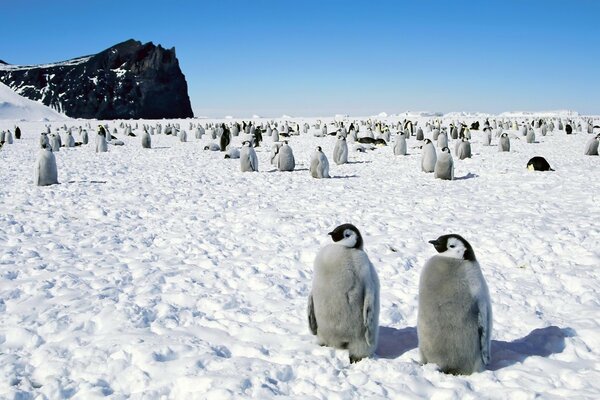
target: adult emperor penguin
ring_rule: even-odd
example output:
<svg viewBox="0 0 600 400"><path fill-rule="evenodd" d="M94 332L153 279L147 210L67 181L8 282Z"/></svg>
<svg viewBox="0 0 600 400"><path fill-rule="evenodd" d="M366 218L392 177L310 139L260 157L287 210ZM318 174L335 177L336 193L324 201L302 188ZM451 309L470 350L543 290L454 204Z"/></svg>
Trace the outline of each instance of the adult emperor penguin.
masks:
<svg viewBox="0 0 600 400"><path fill-rule="evenodd" d="M453 160L448 147L444 147L441 152L437 159L434 169L434 177L445 180L454 180L454 169Z"/></svg>
<svg viewBox="0 0 600 400"><path fill-rule="evenodd" d="M489 127L485 127L483 130L483 146L489 146L491 145L492 137L492 129Z"/></svg>
<svg viewBox="0 0 600 400"><path fill-rule="evenodd" d="M421 164L423 172L429 173L434 172L435 165L437 160L437 157L435 147L430 139L425 139L424 144L422 147L422 160Z"/></svg>
<svg viewBox="0 0 600 400"><path fill-rule="evenodd" d="M141 136L142 140L142 148L145 148L150 149L151 147L151 137L149 133L145 128Z"/></svg>
<svg viewBox="0 0 600 400"><path fill-rule="evenodd" d="M527 165L527 169L531 171L553 171L555 170L550 167L550 165L546 159L540 156L535 156L528 161Z"/></svg>
<svg viewBox="0 0 600 400"><path fill-rule="evenodd" d="M241 172L254 172L258 171L258 160L257 155L254 149L251 145L250 141L245 141L242 143L242 147L240 151L240 162Z"/></svg>
<svg viewBox="0 0 600 400"><path fill-rule="evenodd" d="M97 153L102 152L107 152L108 150L106 138L107 133L105 129L102 125L98 125L98 129L96 141L96 151Z"/></svg>
<svg viewBox="0 0 600 400"><path fill-rule="evenodd" d="M429 259L424 267L420 278L417 329L421 363L437 363L443 373L460 374L469 374L482 371L490 360L491 354L492 310L489 291L472 247L464 238L455 234L442 236L430 242L440 254Z"/></svg>
<svg viewBox="0 0 600 400"><path fill-rule="evenodd" d="M587 143L585 148L584 155L593 156L598 156L599 154L600 134L599 134L595 137L590 139Z"/></svg>
<svg viewBox="0 0 600 400"><path fill-rule="evenodd" d="M317 336L319 344L348 350L351 364L372 355L376 349L378 340L380 297L379 280L374 267L363 249L363 239L358 229L353 224L344 224L337 227L329 234L334 242L323 247L316 256L314 263L314 273L312 289L308 301L308 315L309 327L313 335Z"/></svg>
<svg viewBox="0 0 600 400"><path fill-rule="evenodd" d="M343 135L338 135L334 148L333 153L333 161L338 165L344 164L348 162L348 148L347 144L346 139Z"/></svg>
<svg viewBox="0 0 600 400"><path fill-rule="evenodd" d="M220 143L220 150L221 152L225 152L231 141L231 134L229 128L223 124L222 123L222 128L223 130L221 135L219 145Z"/></svg>
<svg viewBox="0 0 600 400"><path fill-rule="evenodd" d="M325 178L330 178L329 173L329 163L326 156L323 152L320 146L317 146L316 151L312 154L310 164L310 172L312 177L320 179Z"/></svg>
<svg viewBox="0 0 600 400"><path fill-rule="evenodd" d="M279 150L277 160L277 167L279 171L293 171L295 167L295 161L292 149L291 149L286 140Z"/></svg>
<svg viewBox="0 0 600 400"><path fill-rule="evenodd" d="M510 150L510 141L509 137L507 133L502 133L500 137L499 144L499 151L502 152L509 152Z"/></svg>
<svg viewBox="0 0 600 400"><path fill-rule="evenodd" d="M393 148L393 154L396 155L407 155L407 147L406 138L404 133L400 133L402 134L397 134L395 138L395 142Z"/></svg>
<svg viewBox="0 0 600 400"><path fill-rule="evenodd" d="M34 173L34 183L38 186L46 186L56 184L58 184L58 177L56 160L50 145L44 144L40 150L36 163Z"/></svg>

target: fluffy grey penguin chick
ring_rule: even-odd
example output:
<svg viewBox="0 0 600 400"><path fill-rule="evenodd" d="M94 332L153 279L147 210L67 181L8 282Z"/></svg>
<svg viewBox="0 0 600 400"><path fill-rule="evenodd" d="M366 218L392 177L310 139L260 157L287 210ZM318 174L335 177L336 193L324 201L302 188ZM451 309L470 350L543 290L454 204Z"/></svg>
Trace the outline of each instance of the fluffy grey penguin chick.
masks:
<svg viewBox="0 0 600 400"><path fill-rule="evenodd" d="M491 358L492 309L489 291L472 247L464 238L455 234L442 236L430 242L440 254L429 259L424 267L420 278L417 328L420 354L422 363L436 363L444 373L457 374L469 374L482 371Z"/></svg>
<svg viewBox="0 0 600 400"><path fill-rule="evenodd" d="M378 275L363 248L363 239L358 229L353 224L342 224L329 233L335 243L324 246L317 255L314 262L314 273L312 290L308 300L308 319L311 332L318 337L318 344L348 350L351 364L373 354L377 346L379 324L378 326L380 296Z"/></svg>

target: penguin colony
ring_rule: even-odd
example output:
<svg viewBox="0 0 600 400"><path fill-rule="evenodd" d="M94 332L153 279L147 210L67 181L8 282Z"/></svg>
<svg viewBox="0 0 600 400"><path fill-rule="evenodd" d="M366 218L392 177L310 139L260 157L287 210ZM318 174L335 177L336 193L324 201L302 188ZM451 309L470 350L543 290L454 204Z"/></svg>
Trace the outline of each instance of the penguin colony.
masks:
<svg viewBox="0 0 600 400"><path fill-rule="evenodd" d="M349 157L348 141L358 144L355 151L375 150L393 140L392 154L396 156L407 156L409 140L418 142L421 153L421 170L441 180L454 180L455 159L461 161L474 156L471 146L472 131L479 131L480 121L468 125L458 122L443 127L440 120L428 122L422 127L411 121L404 121L394 126L371 120L354 122L347 126L342 123L326 124L319 121L314 126L274 122L258 125L250 123L190 124L188 130L193 131L195 140L207 135L213 141L204 150L225 152L225 159L239 159L240 172L259 172L256 149L264 143L262 133L271 138L270 162L278 171L293 172L297 164L288 139L311 132L318 137L335 136L332 158L336 166L348 163ZM419 283L417 330L421 363L436 363L441 372L452 374L470 374L483 371L491 359L492 315L491 301L487 285L473 248L466 239L456 234L449 234L430 241L437 253L424 264ZM343 224L329 232L332 242L321 248L315 258L312 287L308 298L307 315L309 329L320 345L348 350L350 364L374 355L378 343L380 303L379 277L365 250L365 244L359 228L351 224ZM567 134L592 134L583 151L584 156L598 156L600 137L591 121L585 121L585 127L572 121L541 120L530 122L485 120L481 131L483 146L493 146L496 139L499 152L511 152L509 129L519 133L513 139L521 137L529 144L536 144L536 132L540 138L554 131L557 126ZM38 154L34 170L34 184L39 186L58 185L58 173L55 153L63 147L76 147L89 144L88 129L93 130L89 124L84 128L63 127L52 132L50 125L40 134ZM140 136L142 149L152 149L152 136L156 134L172 135L183 143L187 143L187 132L178 124L143 125L141 133L135 134L141 128L121 123L120 128L123 136L134 137ZM318 179L330 178L330 164L322 146L317 146L311 155L308 169L311 176ZM107 153L110 147L125 144L111 133L109 125L99 125L96 130L96 153ZM543 156L535 156L525 164L530 171L555 171ZM14 133L10 130L0 132L0 146L10 145L23 136L20 127L14 127ZM244 137L241 148L232 147L232 137ZM454 159L449 146L450 140L454 141ZM120 134L114 127L113 133Z"/></svg>

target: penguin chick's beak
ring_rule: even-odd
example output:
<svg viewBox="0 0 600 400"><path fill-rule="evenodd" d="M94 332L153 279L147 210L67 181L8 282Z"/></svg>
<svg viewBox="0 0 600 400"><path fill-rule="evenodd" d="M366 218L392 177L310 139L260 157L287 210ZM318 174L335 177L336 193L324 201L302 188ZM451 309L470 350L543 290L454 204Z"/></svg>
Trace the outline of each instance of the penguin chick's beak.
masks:
<svg viewBox="0 0 600 400"><path fill-rule="evenodd" d="M329 232L328 235L331 235L329 236L333 235L334 232L332 231L333 232Z"/></svg>
<svg viewBox="0 0 600 400"><path fill-rule="evenodd" d="M429 243L435 246L438 245L439 245L439 241L437 239L435 240L430 240Z"/></svg>

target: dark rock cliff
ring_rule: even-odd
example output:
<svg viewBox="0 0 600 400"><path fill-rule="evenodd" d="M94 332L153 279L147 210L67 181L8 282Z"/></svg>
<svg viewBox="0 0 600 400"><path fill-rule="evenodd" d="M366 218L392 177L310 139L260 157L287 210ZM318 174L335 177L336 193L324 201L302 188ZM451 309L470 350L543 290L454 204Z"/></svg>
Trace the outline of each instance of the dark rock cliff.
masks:
<svg viewBox="0 0 600 400"><path fill-rule="evenodd" d="M149 119L193 117L186 81L175 54L175 49L165 49L150 42L145 44L134 40L128 40L105 50L95 55L78 58L63 62L44 65L24 66L14 66L0 61L0 81L10 87L22 96L41 102L73 118L119 119L142 118Z"/></svg>

